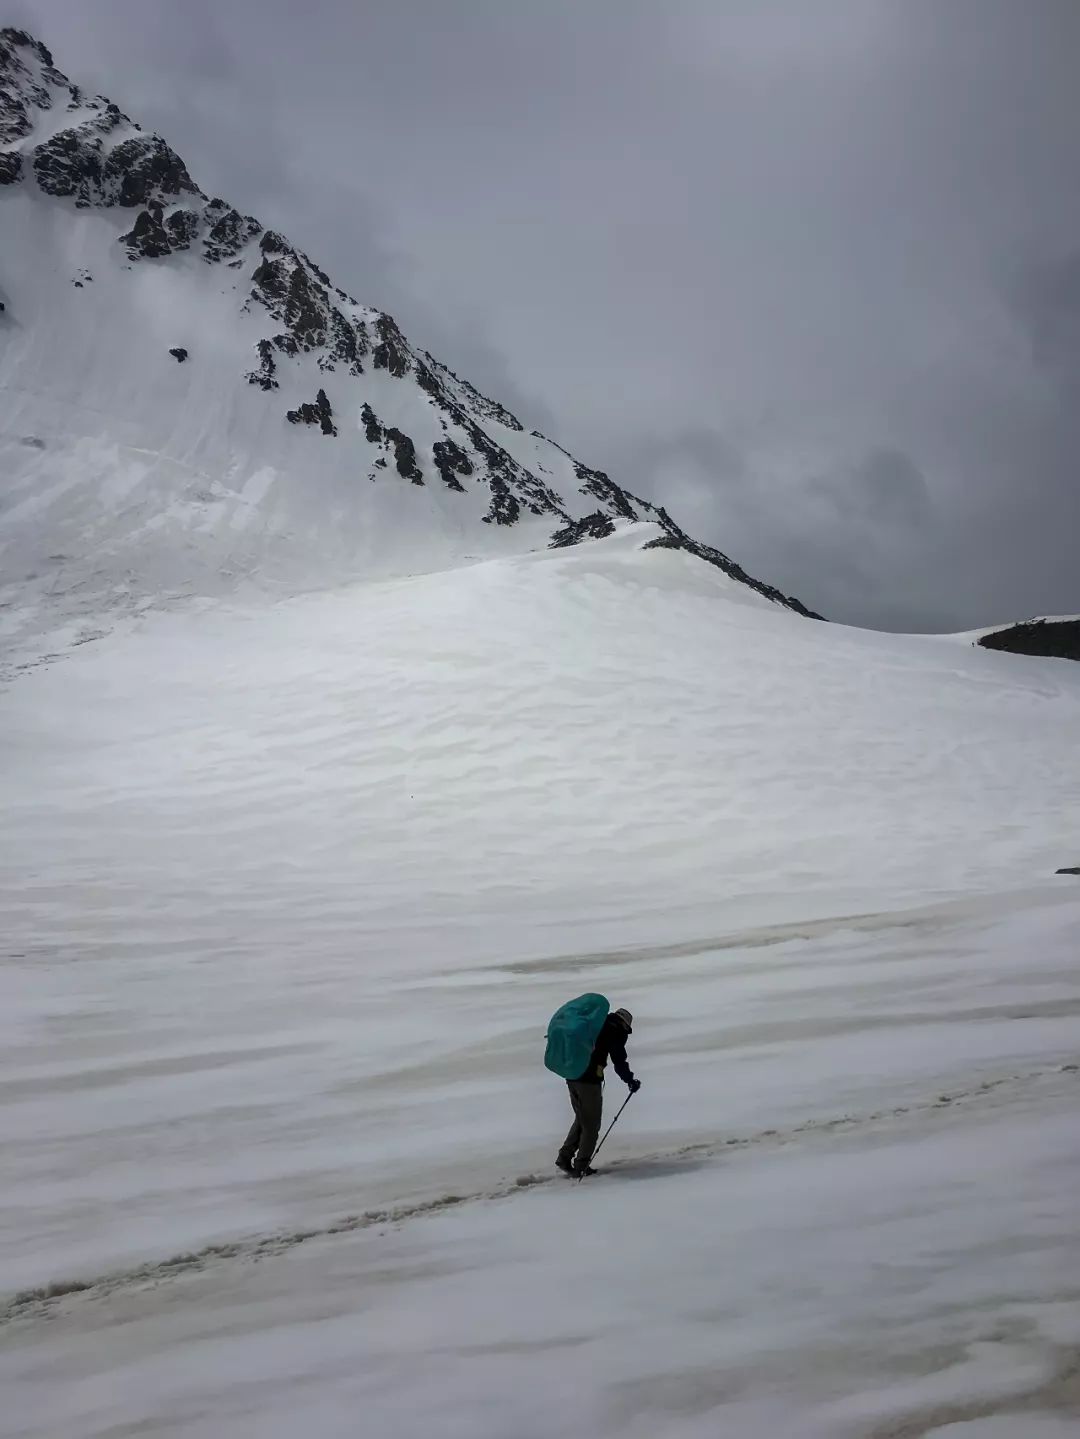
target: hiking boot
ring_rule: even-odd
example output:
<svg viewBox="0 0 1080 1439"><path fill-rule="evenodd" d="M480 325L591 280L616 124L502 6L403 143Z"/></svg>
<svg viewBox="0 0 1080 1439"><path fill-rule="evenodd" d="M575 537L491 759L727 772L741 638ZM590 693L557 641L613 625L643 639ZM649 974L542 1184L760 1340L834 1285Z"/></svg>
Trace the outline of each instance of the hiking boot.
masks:
<svg viewBox="0 0 1080 1439"><path fill-rule="evenodd" d="M569 1175L573 1173L574 1167L571 1161L559 1154L556 1159L555 1164L557 1169Z"/></svg>
<svg viewBox="0 0 1080 1439"><path fill-rule="evenodd" d="M595 1174L596 1172L590 1165L580 1166L575 1164L570 1171L574 1177L579 1178L587 1177Z"/></svg>

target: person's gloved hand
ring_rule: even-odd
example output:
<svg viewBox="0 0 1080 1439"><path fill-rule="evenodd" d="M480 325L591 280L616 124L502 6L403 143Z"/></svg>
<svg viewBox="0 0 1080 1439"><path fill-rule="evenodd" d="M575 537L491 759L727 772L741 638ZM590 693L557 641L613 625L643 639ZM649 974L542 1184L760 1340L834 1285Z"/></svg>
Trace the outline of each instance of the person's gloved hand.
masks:
<svg viewBox="0 0 1080 1439"><path fill-rule="evenodd" d="M636 1094L641 1088L641 1081L635 1078L630 1083L628 1087L630 1094Z"/></svg>

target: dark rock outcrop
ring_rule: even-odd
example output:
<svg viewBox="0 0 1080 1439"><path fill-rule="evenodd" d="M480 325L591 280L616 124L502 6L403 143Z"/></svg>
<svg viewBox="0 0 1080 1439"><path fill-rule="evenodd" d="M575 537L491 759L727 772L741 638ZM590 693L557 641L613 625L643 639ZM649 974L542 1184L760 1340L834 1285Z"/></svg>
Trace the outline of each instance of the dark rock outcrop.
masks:
<svg viewBox="0 0 1080 1439"><path fill-rule="evenodd" d="M203 220L207 228L203 243L203 258L208 263L217 263L234 259L244 247L261 229L259 222L251 216L244 216L221 200L215 198L203 209Z"/></svg>
<svg viewBox="0 0 1080 1439"><path fill-rule="evenodd" d="M385 433L369 404L364 402L361 409L361 416L364 426L366 439L372 444L382 444L385 439Z"/></svg>
<svg viewBox="0 0 1080 1439"><path fill-rule="evenodd" d="M189 358L189 351L184 347L174 347L169 350L170 355L174 357L178 363L183 363Z"/></svg>
<svg viewBox="0 0 1080 1439"><path fill-rule="evenodd" d="M155 201L164 205L186 194L199 194L183 162L157 135L135 135L107 149L103 140L124 123L125 118L115 106L108 105L99 116L53 135L34 150L34 171L43 192L61 198L73 198L79 207L113 204L129 209Z"/></svg>
<svg viewBox="0 0 1080 1439"><path fill-rule="evenodd" d="M488 514L483 517L485 522L511 526L520 518L523 501L529 512L537 516L549 514L564 520L570 519L559 496L537 476L528 471L492 440L476 422L466 417L463 426L471 444L485 462L492 499Z"/></svg>
<svg viewBox="0 0 1080 1439"><path fill-rule="evenodd" d="M259 356L259 365L253 370L246 373L248 383L259 387L266 391L275 390L280 386L276 376L276 363L271 340L265 338L258 341L255 348Z"/></svg>
<svg viewBox="0 0 1080 1439"><path fill-rule="evenodd" d="M66 79L55 70L53 59L48 49L26 32L13 27L0 28L0 144L12 143L29 135L34 127L29 113L33 106L47 111L53 107L53 92L49 82L65 85ZM43 67L42 79L37 79L33 71L39 66Z"/></svg>
<svg viewBox="0 0 1080 1439"><path fill-rule="evenodd" d="M522 502L533 515L550 514L565 521L570 518L557 494L538 476L517 462L503 447L497 445L477 421L475 410L466 409L455 392L477 393L467 383L459 380L424 351L424 358L413 355L413 375L417 382L447 419L460 427L479 461L475 467L481 480L486 480L492 497L484 522L509 526L517 522L522 512Z"/></svg>
<svg viewBox="0 0 1080 1439"><path fill-rule="evenodd" d="M139 212L130 231L118 238L126 245L129 256L134 259L143 258L159 258L172 253L172 247L169 237L161 220L161 212L159 207L156 212L147 209Z"/></svg>
<svg viewBox="0 0 1080 1439"><path fill-rule="evenodd" d="M0 185L6 185L18 182L22 174L22 156L16 152L5 152L0 154Z"/></svg>
<svg viewBox="0 0 1080 1439"><path fill-rule="evenodd" d="M41 41L37 40L27 32L13 27L5 27L0 33L0 60L2 60L4 48L24 47L33 53L48 70L55 70L55 63L51 52Z"/></svg>
<svg viewBox="0 0 1080 1439"><path fill-rule="evenodd" d="M388 427L385 432L387 440L393 445L396 467L402 477L408 479L414 484L423 485L423 475L416 462L414 441L395 427Z"/></svg>
<svg viewBox="0 0 1080 1439"><path fill-rule="evenodd" d="M436 467L448 488L464 493L464 487L458 478L459 475L468 476L474 474L474 467L465 451L452 440L444 439L434 443L433 456Z"/></svg>
<svg viewBox="0 0 1080 1439"><path fill-rule="evenodd" d="M163 219L163 205L153 200L146 209L140 211L130 231L120 236L120 241L127 246L129 257L133 259L148 259L161 258L172 253L189 249L199 229L199 218L193 211L179 208Z"/></svg>
<svg viewBox="0 0 1080 1439"><path fill-rule="evenodd" d="M549 548L559 548L573 546L587 539L597 539L606 537L614 532L615 524L610 515L599 510L589 515L573 521L554 532L549 543Z"/></svg>
<svg viewBox="0 0 1080 1439"><path fill-rule="evenodd" d="M1056 874L1063 875L1076 875L1080 876L1080 866L1072 867L1059 868L1056 872Z"/></svg>
<svg viewBox="0 0 1080 1439"><path fill-rule="evenodd" d="M253 297L261 301L274 313L273 307L279 305L287 292L287 274L284 264L278 259L265 258L252 274Z"/></svg>
<svg viewBox="0 0 1080 1439"><path fill-rule="evenodd" d="M592 496L610 507L622 518L633 520L640 518L639 512L631 502L629 495L613 482L607 474L574 461L575 476L581 481L581 492Z"/></svg>
<svg viewBox="0 0 1080 1439"><path fill-rule="evenodd" d="M424 485L423 475L416 460L415 443L397 427L383 427L368 403L362 404L361 413L365 436L369 443L393 448L397 471L403 477L418 485ZM386 463L384 457L374 461L377 467L384 468Z"/></svg>
<svg viewBox="0 0 1080 1439"><path fill-rule="evenodd" d="M1026 655L1080 660L1080 619L1040 619L1011 626L980 637L977 643L984 648Z"/></svg>
<svg viewBox="0 0 1080 1439"><path fill-rule="evenodd" d="M179 209L172 212L165 220L165 228L174 251L188 249L199 231L199 218L193 211L186 209Z"/></svg>
<svg viewBox="0 0 1080 1439"><path fill-rule="evenodd" d="M363 373L362 357L367 351L368 342L366 328L362 321L349 321L337 307L331 307L329 316L330 334L326 353L319 358L320 368L334 370L334 360L341 361L354 376Z"/></svg>
<svg viewBox="0 0 1080 1439"><path fill-rule="evenodd" d="M328 398L324 390L320 388L317 393L315 401L302 404L296 409L287 412L286 417L289 422L295 424L319 424L324 435L337 436L337 429L333 422L332 411Z"/></svg>
<svg viewBox="0 0 1080 1439"><path fill-rule="evenodd" d="M138 135L121 142L112 149L104 164L105 181L116 185L116 203L123 207L133 207L146 204L152 200L164 201L186 194L198 194L198 190L180 157L157 135Z"/></svg>
<svg viewBox="0 0 1080 1439"><path fill-rule="evenodd" d="M330 289L319 277L322 272L313 267L275 232L266 231L260 243L263 258L253 273L250 299L263 305L283 326L298 352L319 351L318 362L321 369L333 371L340 363L357 376L363 372L361 358L368 348L367 331L362 321L351 319L332 303Z"/></svg>
<svg viewBox="0 0 1080 1439"><path fill-rule="evenodd" d="M403 378L409 370L409 350L396 324L389 315L382 314L377 318L375 327L378 337L378 342L373 351L373 364L376 369L385 369L396 378Z"/></svg>
<svg viewBox="0 0 1080 1439"><path fill-rule="evenodd" d="M59 133L38 147L34 155L34 170L40 187L45 193L59 197L72 197L81 208L96 202L101 193L103 168L101 137L77 130L67 130Z"/></svg>
<svg viewBox="0 0 1080 1439"><path fill-rule="evenodd" d="M329 311L326 293L303 266L297 264L293 268L289 277L285 304L284 317L287 328L304 351L327 344Z"/></svg>
<svg viewBox="0 0 1080 1439"><path fill-rule="evenodd" d="M492 497L488 512L482 518L482 522L488 524L493 523L504 526L511 526L517 523L521 516L521 505L503 475L496 473L489 475L489 487Z"/></svg>

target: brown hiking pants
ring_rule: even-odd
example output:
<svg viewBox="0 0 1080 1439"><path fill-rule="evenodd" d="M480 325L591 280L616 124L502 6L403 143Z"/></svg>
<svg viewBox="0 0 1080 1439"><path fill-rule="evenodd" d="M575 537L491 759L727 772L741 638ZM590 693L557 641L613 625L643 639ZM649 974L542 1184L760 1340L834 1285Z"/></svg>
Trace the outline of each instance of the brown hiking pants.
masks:
<svg viewBox="0 0 1080 1439"><path fill-rule="evenodd" d="M602 1120L603 1088L601 1084L568 1080L567 1085L575 1119L559 1152L559 1159L573 1163L575 1154L577 1167L584 1168L589 1164L597 1144Z"/></svg>

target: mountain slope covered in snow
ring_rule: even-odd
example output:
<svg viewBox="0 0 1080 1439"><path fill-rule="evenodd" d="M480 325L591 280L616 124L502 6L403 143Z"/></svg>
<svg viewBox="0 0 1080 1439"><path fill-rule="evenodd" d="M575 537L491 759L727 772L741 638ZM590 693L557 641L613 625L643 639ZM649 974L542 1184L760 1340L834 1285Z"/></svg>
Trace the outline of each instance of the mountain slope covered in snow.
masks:
<svg viewBox="0 0 1080 1439"><path fill-rule="evenodd" d="M10 630L30 622L36 605L55 615L139 606L165 597L222 593L250 580L277 592L415 572L609 534L617 524L655 522L655 544L687 549L781 604L806 614L802 604L753 579L719 551L693 541L665 511L629 494L603 473L581 463L407 341L390 316L359 302L278 232L199 189L180 157L104 98L87 96L55 67L46 48L21 31L0 31L0 306L0 470L0 579Z"/></svg>

